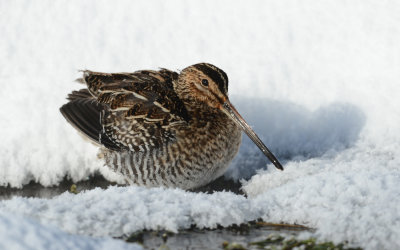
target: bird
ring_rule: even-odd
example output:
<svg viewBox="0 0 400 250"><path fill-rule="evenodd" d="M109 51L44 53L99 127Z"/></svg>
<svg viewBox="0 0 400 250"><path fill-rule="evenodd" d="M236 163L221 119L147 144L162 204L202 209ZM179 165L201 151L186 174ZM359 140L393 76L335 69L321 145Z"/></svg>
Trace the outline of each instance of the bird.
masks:
<svg viewBox="0 0 400 250"><path fill-rule="evenodd" d="M121 176L127 184L151 187L170 187L188 190L203 186L222 176L239 150L243 130L277 169L283 170L282 165L261 140L228 99L228 76L223 70L209 63L197 63L177 72L163 68L156 70L138 70L131 73L106 73L82 70L83 77L76 80L87 87L70 93L67 98L68 102L61 107L60 111L67 121L86 138L90 140L99 147L99 157L103 159L105 165Z"/></svg>

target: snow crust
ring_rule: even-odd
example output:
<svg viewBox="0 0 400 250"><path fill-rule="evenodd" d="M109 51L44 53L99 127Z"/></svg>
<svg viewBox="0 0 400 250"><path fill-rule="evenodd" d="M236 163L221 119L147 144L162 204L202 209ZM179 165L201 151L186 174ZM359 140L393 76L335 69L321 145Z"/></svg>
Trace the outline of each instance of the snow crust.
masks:
<svg viewBox="0 0 400 250"><path fill-rule="evenodd" d="M181 190L147 189L134 187L98 189L76 195L63 194L50 200L17 198L0 202L0 241L28 249L19 238L27 227L35 240L56 247L49 237L36 234L53 235L84 247L82 238L101 248L109 244L127 248L111 240L91 238L85 236L115 236L146 228L164 228L175 230L195 224L199 227L243 222L260 217L267 221L305 224L317 228L315 235L321 239L340 241L348 240L367 249L400 249L400 187L400 116L399 110L400 76L400 4L396 1L251 1L203 1L199 2L165 1L136 2L122 1L111 3L104 1L48 1L34 2L22 1L0 1L0 107L0 186L22 187L32 180L47 186L56 185L67 176L75 181L83 180L98 170L110 179L116 178L96 159L97 148L84 141L62 117L57 109L65 102L66 93L81 86L71 81L79 76L78 69L112 72L163 67L177 70L202 61L213 63L226 71L230 80L229 90L232 102L258 133L265 143L284 162L285 172L276 171L245 136L239 153L226 174L227 179L243 180L243 188L249 198L225 192L210 195L185 192ZM67 232L84 236L72 236L62 232ZM10 226L14 230L4 234Z"/></svg>
<svg viewBox="0 0 400 250"><path fill-rule="evenodd" d="M219 192L212 195L201 193L186 192L180 189L168 189L158 188L148 189L140 187L110 187L105 190L99 188L75 195L67 192L50 200L40 199L15 198L0 203L0 209L13 212L37 219L43 223L51 224L71 233L80 233L97 236L111 236L118 237L129 234L138 230L149 229L167 229L175 232L182 228L189 228L192 224L200 227L215 228L217 224L228 226L234 223L242 223L246 219L255 219L260 215L251 212L250 204L245 197L228 192Z"/></svg>
<svg viewBox="0 0 400 250"><path fill-rule="evenodd" d="M0 211L0 232L1 236L0 247L2 249L13 249L17 250L22 249L88 249L124 249L139 250L143 248L136 244L125 244L121 241L108 238L96 238L84 236L79 236L71 235L55 227L49 226L45 226L31 219L29 219L10 213Z"/></svg>

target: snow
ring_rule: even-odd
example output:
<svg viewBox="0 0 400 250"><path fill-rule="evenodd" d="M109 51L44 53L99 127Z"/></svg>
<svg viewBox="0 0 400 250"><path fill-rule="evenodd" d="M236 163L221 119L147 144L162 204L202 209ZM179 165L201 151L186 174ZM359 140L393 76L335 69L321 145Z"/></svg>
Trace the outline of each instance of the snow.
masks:
<svg viewBox="0 0 400 250"><path fill-rule="evenodd" d="M121 241L107 238L96 238L84 236L77 236L71 235L51 226L45 226L34 221L11 213L7 213L0 211L0 232L1 236L0 247L2 249L13 249L17 250L22 249L98 249L127 249L138 250L143 248L136 244L125 244Z"/></svg>
<svg viewBox="0 0 400 250"><path fill-rule="evenodd" d="M288 102L259 99L254 103L254 98L238 98L238 104L246 119L250 121L256 131L261 132L261 138L283 163L289 160L305 160L310 158L333 155L342 150L355 145L359 137L361 130L365 124L365 115L357 106L346 103L334 103L319 107L316 111L311 111L304 107ZM254 143L247 137L243 135L243 141L238 156L234 159L231 167L225 175L226 176L235 179L248 178L254 175L258 169L265 167L266 162L265 158Z"/></svg>
<svg viewBox="0 0 400 250"><path fill-rule="evenodd" d="M399 212L400 196L398 163L393 161L392 156L387 152L376 150L372 156L369 152L358 152L354 149L350 149L334 159L312 159L302 162L291 162L286 165L284 178L271 171L262 171L251 179L244 187L245 192L249 195L256 205L253 206L264 207L262 218L267 221L295 223L306 225L313 228L317 228L316 234L317 238L330 239L337 242L345 239L351 242L362 241L361 245L368 249L394 249L399 246L400 224Z"/></svg>
<svg viewBox="0 0 400 250"><path fill-rule="evenodd" d="M212 227L248 221L259 217L272 222L299 223L316 228L315 236L322 240L349 241L368 249L400 249L400 187L400 117L399 108L400 78L400 3L393 1L251 1L211 1L191 2L177 1L119 2L93 1L46 1L36 2L20 1L0 1L0 107L0 152L0 186L22 187L33 180L47 186L56 185L66 176L75 181L83 180L99 171L111 179L115 178L96 158L97 148L82 139L58 112L68 92L80 86L72 80L79 77L78 69L88 69L109 72L158 68L182 69L189 65L203 61L213 63L226 71L230 80L229 90L232 102L259 134L265 143L284 162L285 172L276 171L246 137L239 153L226 174L226 178L245 179L242 186L249 198L230 193L198 194L172 189L145 189L137 187L112 187L105 190L97 189L76 195L66 193L49 200L18 198L0 202L0 242L28 249L30 241L57 247L50 235L81 248L114 246L124 248L132 246L108 238L146 228L166 228L174 231L195 224L199 227ZM19 240L27 231L32 239Z"/></svg>
<svg viewBox="0 0 400 250"><path fill-rule="evenodd" d="M148 189L140 187L110 187L105 190L99 188L74 195L67 192L51 200L18 198L0 203L0 210L11 211L29 217L33 217L45 224L51 224L60 228L69 233L80 233L97 236L111 236L118 237L129 234L138 230L149 229L166 229L176 232L181 228L190 228L191 224L200 227L214 228L219 224L227 227L233 223L243 223L245 215L250 220L257 218L258 214L251 214L251 209L246 198L229 192L219 192L212 195L188 192L178 189L168 189L158 188Z"/></svg>

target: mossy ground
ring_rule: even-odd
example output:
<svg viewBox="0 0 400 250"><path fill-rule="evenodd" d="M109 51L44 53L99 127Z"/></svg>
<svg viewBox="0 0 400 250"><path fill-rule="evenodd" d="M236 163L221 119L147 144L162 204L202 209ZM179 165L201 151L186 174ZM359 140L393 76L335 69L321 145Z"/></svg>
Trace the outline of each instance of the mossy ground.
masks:
<svg viewBox="0 0 400 250"><path fill-rule="evenodd" d="M300 232L314 230L300 225L275 224L258 221L251 222L227 227L219 227L216 229L198 229L194 226L188 230L183 230L176 234L171 232L163 231L139 231L123 239L128 242L135 242L141 244L146 248L151 249L173 249L177 248L190 249L218 249L231 250L258 249L281 250L303 249L306 250L358 250L362 248L351 248L347 243L335 244L331 242L322 242L312 238L300 240L295 237Z"/></svg>

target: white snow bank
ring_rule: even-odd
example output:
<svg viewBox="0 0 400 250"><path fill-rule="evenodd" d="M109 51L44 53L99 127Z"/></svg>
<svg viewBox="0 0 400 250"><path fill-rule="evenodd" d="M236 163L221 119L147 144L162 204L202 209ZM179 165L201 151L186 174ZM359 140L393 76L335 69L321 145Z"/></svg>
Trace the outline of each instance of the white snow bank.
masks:
<svg viewBox="0 0 400 250"><path fill-rule="evenodd" d="M393 138L399 129L400 118L397 114L400 70L398 42L400 38L398 14L399 4L395 2L381 3L336 1L321 3L288 0L276 2L254 1L250 4L230 1L191 3L181 1L145 3L121 1L110 6L94 1L77 2L47 1L33 4L28 1L1 2L0 31L3 39L0 45L0 118L1 135L0 152L0 186L20 187L32 180L46 186L57 185L66 175L77 182L100 170L103 164L96 159L96 147L84 141L63 118L58 110L71 90L81 88L71 81L78 77L77 69L91 69L101 71L130 71L138 69L164 67L172 69L183 68L191 64L203 61L213 63L226 71L230 80L229 91L234 103L271 149L284 161L319 157L326 153L333 155L354 144L360 134L377 142ZM248 178L269 163L245 136L243 145L226 176L233 179Z"/></svg>
<svg viewBox="0 0 400 250"><path fill-rule="evenodd" d="M279 176L266 173L253 178L244 188L252 196L248 198L227 192L220 192L209 195L201 193L192 193L177 189L167 189L157 188L149 189L138 187L110 187L105 190L97 189L77 194L65 193L50 200L40 199L15 198L0 202L0 210L36 219L44 224L50 224L70 233L97 236L118 236L127 235L138 230L149 229L164 229L175 231L192 226L214 228L218 225L226 226L242 223L259 218L272 222L298 223L316 228L315 236L322 240L332 240L339 243L345 240L368 249L394 249L400 246L398 236L400 232L400 217L397 211L400 200L400 192L397 186L400 180L400 176L394 174L393 170L389 169L383 173L363 171L337 172L326 173L316 169L318 165L330 167L328 162L317 162L310 160L307 170L314 174L300 172L295 164L287 169L289 178L282 179L286 184L278 183ZM264 190L260 190L261 183L276 183L268 186ZM294 176L300 177L295 180L287 181ZM304 237L310 234L305 232Z"/></svg>
<svg viewBox="0 0 400 250"><path fill-rule="evenodd" d="M70 233L80 233L97 236L120 236L144 229L167 229L175 232L182 228L188 228L194 224L200 227L215 227L219 224L225 226L250 220L256 219L259 214L253 214L246 198L231 193L221 192L211 195L187 192L179 189L167 189L159 188L149 189L138 187L109 187L106 191L99 188L74 195L67 192L50 200L42 199L29 199L17 197L7 201L0 202L0 210L10 211L30 217L34 217L44 223L48 223L57 226Z"/></svg>
<svg viewBox="0 0 400 250"><path fill-rule="evenodd" d="M84 140L76 133L71 133L70 126L63 119L58 110L64 101L65 96L53 94L61 92L56 85L43 83L50 80L44 80L39 76L32 79L26 76L14 77L2 77L2 82L15 83L17 84L2 84L2 90L0 94L1 106L8 107L0 109L0 127L2 127L0 149L2 153L0 160L0 186L21 187L33 180L45 186L58 184L67 175L75 181L82 180L92 173L102 165L96 158L97 148ZM66 82L66 86L72 85ZM69 92L65 88L65 93Z"/></svg>
<svg viewBox="0 0 400 250"><path fill-rule="evenodd" d="M11 249L15 250L24 249L60 249L58 250L64 249L68 250L73 249L102 249L106 250L111 249L136 249L138 250L143 248L136 244L127 244L122 241L109 238L96 238L84 236L79 236L71 235L51 226L45 226L30 219L24 218L18 215L12 213L0 212L0 249Z"/></svg>
<svg viewBox="0 0 400 250"><path fill-rule="evenodd" d="M263 208L262 218L267 221L297 223L317 228L315 235L320 239L332 240L337 242L345 240L352 242L356 242L367 249L396 249L400 247L400 215L399 211L400 197L400 182L399 159L394 159L391 152L377 149L369 153L361 152L357 149L350 149L333 159L313 159L301 162L291 162L286 165L284 177L275 171L264 171L253 177L244 187L245 192L254 200L254 205Z"/></svg>

